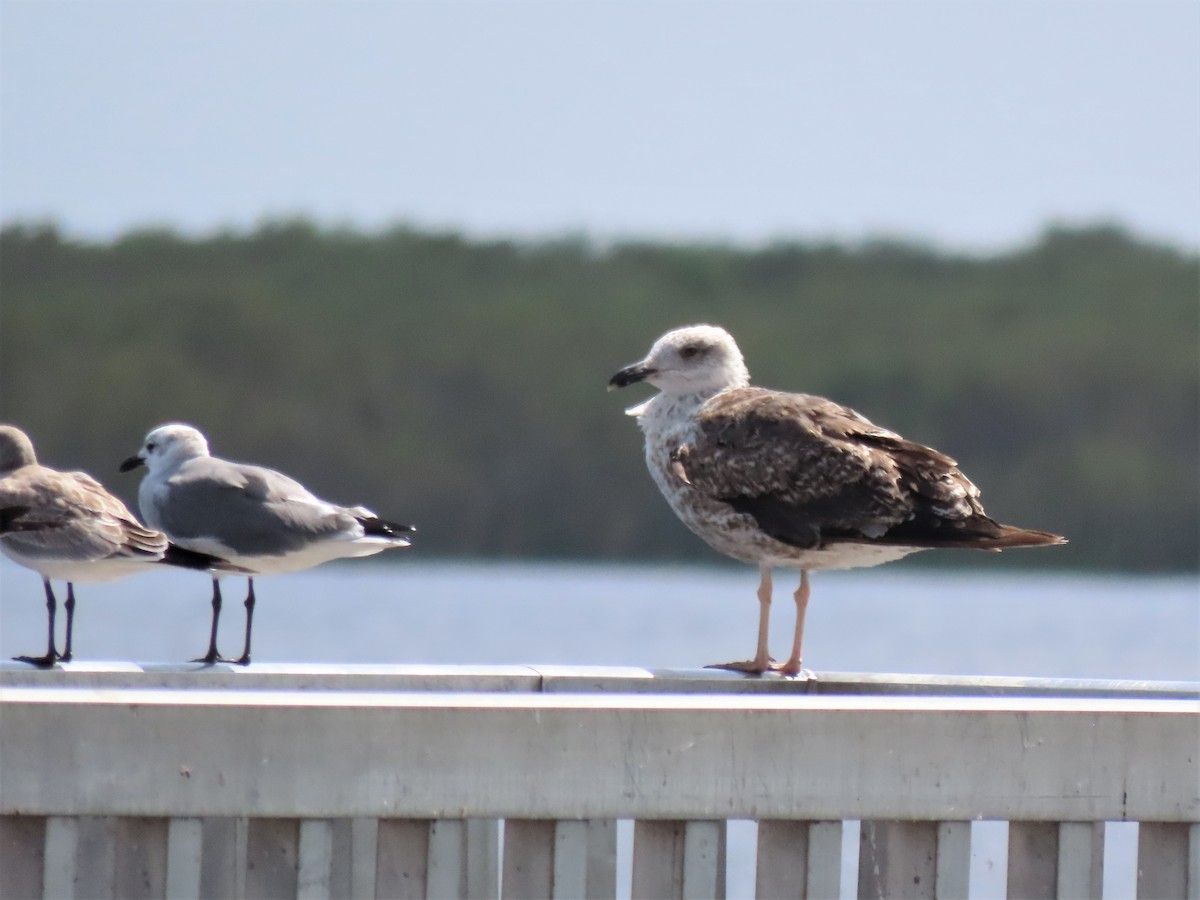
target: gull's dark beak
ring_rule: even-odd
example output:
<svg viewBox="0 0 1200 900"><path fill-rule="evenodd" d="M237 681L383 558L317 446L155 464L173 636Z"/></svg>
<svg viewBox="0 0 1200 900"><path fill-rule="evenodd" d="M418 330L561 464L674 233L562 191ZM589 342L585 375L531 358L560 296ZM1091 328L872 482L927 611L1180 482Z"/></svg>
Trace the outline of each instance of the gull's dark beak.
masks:
<svg viewBox="0 0 1200 900"><path fill-rule="evenodd" d="M642 362L624 368L613 375L608 384L608 390L620 388L642 381L655 374L657 370L646 366Z"/></svg>
<svg viewBox="0 0 1200 900"><path fill-rule="evenodd" d="M139 455L135 455L128 458L120 464L119 469L120 472L127 472L142 466L146 463L144 461Z"/></svg>

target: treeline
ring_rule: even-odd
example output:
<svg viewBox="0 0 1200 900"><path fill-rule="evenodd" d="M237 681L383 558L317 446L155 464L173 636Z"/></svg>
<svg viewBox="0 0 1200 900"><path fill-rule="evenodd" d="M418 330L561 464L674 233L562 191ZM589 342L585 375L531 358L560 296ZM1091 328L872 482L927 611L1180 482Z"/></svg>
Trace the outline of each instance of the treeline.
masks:
<svg viewBox="0 0 1200 900"><path fill-rule="evenodd" d="M599 246L582 239L536 242L484 241L405 228L369 234L291 221L196 240L165 231L138 231L110 243L72 242L51 226L12 226L0 233L0 418L27 428L48 464L87 469L132 502L137 480L115 472L152 425L187 420L208 433L215 453L282 468L336 502L369 504L385 516L417 523L420 556L652 560L717 558L673 519L643 468L640 431L622 412L648 391L605 392L606 379L669 327L701 321L723 324L738 338L756 383L832 396L885 425L952 454L979 485L990 514L1005 521L1064 533L1073 543L1059 550L1005 554L1007 565L1156 571L1197 569L1199 488L1198 257L1109 227L1048 230L1029 247L989 257L957 256L902 242L779 244L759 249L636 242Z"/></svg>

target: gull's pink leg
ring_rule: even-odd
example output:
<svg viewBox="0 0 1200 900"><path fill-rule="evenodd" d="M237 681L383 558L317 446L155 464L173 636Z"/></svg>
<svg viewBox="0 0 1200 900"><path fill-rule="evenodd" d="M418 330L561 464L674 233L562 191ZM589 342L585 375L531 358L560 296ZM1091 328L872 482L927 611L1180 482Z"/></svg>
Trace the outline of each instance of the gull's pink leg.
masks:
<svg viewBox="0 0 1200 900"><path fill-rule="evenodd" d="M760 569L760 583L757 594L760 605L760 615L758 633L758 641L755 656L752 660L713 665L707 668L725 669L755 674L760 674L772 668L772 662L768 649L769 614L772 597L772 575L770 567L763 565Z"/></svg>
<svg viewBox="0 0 1200 900"><path fill-rule="evenodd" d="M794 598L796 605L796 621L792 651L787 661L781 666L774 667L776 671L788 676L796 676L804 672L801 665L801 654L805 617L810 593L808 575L808 570L802 570L800 584L794 594Z"/></svg>

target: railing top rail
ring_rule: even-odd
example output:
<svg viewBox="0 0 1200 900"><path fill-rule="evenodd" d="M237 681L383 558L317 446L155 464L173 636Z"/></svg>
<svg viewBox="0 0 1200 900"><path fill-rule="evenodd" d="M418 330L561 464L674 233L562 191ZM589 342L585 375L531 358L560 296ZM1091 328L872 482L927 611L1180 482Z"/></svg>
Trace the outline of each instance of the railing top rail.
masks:
<svg viewBox="0 0 1200 900"><path fill-rule="evenodd" d="M249 666L84 661L41 670L19 662L0 662L0 687L134 688L442 692L684 694L750 694L838 696L855 695L898 696L1157 699L1200 699L1200 681L1165 681L993 676L851 673L818 673L815 679L804 681L771 674L759 677L712 669L648 669L632 667L533 665L453 666L448 665L292 664L257 664Z"/></svg>

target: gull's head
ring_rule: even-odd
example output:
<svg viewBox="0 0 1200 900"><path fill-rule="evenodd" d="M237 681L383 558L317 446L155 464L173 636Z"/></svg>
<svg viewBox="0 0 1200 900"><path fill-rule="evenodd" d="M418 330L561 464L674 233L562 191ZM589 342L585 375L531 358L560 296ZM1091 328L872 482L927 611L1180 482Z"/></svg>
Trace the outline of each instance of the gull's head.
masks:
<svg viewBox="0 0 1200 900"><path fill-rule="evenodd" d="M148 433L139 452L125 460L120 467L120 471L125 472L145 465L151 473L172 467L190 458L209 455L207 440L199 430L189 425L173 423L156 427Z"/></svg>
<svg viewBox="0 0 1200 900"><path fill-rule="evenodd" d="M8 425L1 425L0 430L0 476L29 465L35 465L37 461L35 452L31 440L21 429Z"/></svg>
<svg viewBox="0 0 1200 900"><path fill-rule="evenodd" d="M648 382L667 394L708 393L749 384L749 376L740 351L731 335L720 327L709 325L694 325L669 331L656 341L644 359L617 372L609 381L610 390L642 381Z"/></svg>

